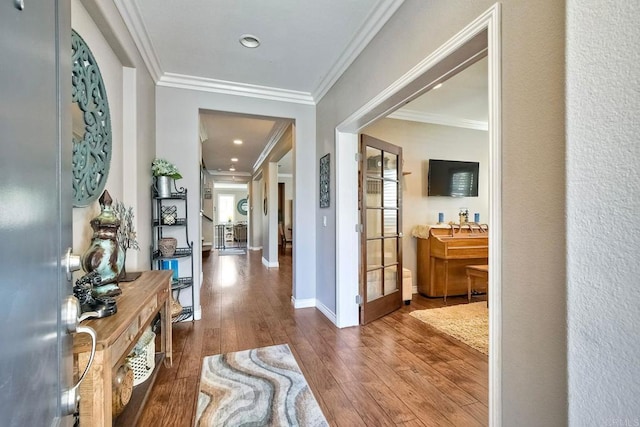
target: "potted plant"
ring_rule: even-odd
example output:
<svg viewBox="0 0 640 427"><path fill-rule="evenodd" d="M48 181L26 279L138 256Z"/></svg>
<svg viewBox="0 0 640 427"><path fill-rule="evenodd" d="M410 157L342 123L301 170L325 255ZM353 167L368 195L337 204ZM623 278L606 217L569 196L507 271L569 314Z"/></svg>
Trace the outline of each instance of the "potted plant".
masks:
<svg viewBox="0 0 640 427"><path fill-rule="evenodd" d="M157 158L153 161L151 170L156 182L155 187L159 197L171 197L171 188L174 187L173 180L183 178L176 166L164 159Z"/></svg>

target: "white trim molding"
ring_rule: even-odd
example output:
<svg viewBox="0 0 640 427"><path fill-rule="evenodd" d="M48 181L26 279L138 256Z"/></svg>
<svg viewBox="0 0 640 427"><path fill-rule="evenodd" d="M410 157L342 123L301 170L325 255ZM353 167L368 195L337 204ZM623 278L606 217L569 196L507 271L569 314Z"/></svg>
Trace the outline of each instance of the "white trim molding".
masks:
<svg viewBox="0 0 640 427"><path fill-rule="evenodd" d="M257 85L228 81L166 72L161 76L157 82L157 86L162 86L194 90L249 97L310 105L315 105L314 99L310 93Z"/></svg>
<svg viewBox="0 0 640 427"><path fill-rule="evenodd" d="M269 140L260 154L257 159L253 166L253 173L256 173L262 165L262 164L268 157L271 152L280 140L288 128L292 121L286 120L279 120L273 127L269 136Z"/></svg>
<svg viewBox="0 0 640 427"><path fill-rule="evenodd" d="M363 25L356 31L354 36L342 53L323 79L312 93L313 98L317 104L364 49L402 4L405 0L393 0L389 2L385 0L379 0L365 20Z"/></svg>
<svg viewBox="0 0 640 427"><path fill-rule="evenodd" d="M136 46L142 57L147 69L153 80L157 83L160 79L163 73L160 61L158 57L145 25L135 1L125 0L114 0L115 5L131 35Z"/></svg>
<svg viewBox="0 0 640 427"><path fill-rule="evenodd" d="M337 325L337 321L336 314L333 312L325 305L320 301L316 299L316 303L315 307L326 317L335 325Z"/></svg>
<svg viewBox="0 0 640 427"><path fill-rule="evenodd" d="M302 299L297 299L293 296L292 295L291 300L292 304L295 309L307 308L316 307L316 299L314 298Z"/></svg>
<svg viewBox="0 0 640 427"><path fill-rule="evenodd" d="M455 127L464 128L487 131L488 129L488 122L468 119L464 119L460 118L432 113L428 113L414 110L401 109L387 116L387 117L392 119L403 120L441 125Z"/></svg>
<svg viewBox="0 0 640 427"><path fill-rule="evenodd" d="M273 262L269 262L266 258L262 257L262 264L266 266L268 268L279 268L279 262L277 261Z"/></svg>

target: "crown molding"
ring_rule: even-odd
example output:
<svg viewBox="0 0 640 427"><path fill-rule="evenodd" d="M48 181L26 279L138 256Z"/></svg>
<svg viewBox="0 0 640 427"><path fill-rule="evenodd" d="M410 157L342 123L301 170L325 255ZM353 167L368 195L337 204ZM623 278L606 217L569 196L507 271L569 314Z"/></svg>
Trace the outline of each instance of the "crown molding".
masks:
<svg viewBox="0 0 640 427"><path fill-rule="evenodd" d="M404 0L395 0L391 1L379 0L377 4L367 17L347 46L321 82L312 93L312 97L317 104L346 70L355 60L364 49L401 5L403 4Z"/></svg>
<svg viewBox="0 0 640 427"><path fill-rule="evenodd" d="M291 173L278 173L278 178L293 178L293 174Z"/></svg>
<svg viewBox="0 0 640 427"><path fill-rule="evenodd" d="M426 123L456 127L487 131L489 122L457 118L455 117L423 112L412 110L406 110L398 110L386 117L393 119L412 121Z"/></svg>
<svg viewBox="0 0 640 427"><path fill-rule="evenodd" d="M163 72L159 60L145 26L139 10L135 2L128 0L114 0L115 5L131 35L136 46L141 55L146 66L154 82L158 82Z"/></svg>
<svg viewBox="0 0 640 427"><path fill-rule="evenodd" d="M310 93L249 84L244 83L220 80L172 73L164 73L156 84L162 86L203 91L265 99L311 105L315 105L313 98Z"/></svg>
<svg viewBox="0 0 640 427"><path fill-rule="evenodd" d="M290 122L285 120L278 122L278 125L273 128L268 142L263 150L254 164L253 168L254 174L264 161L265 161L272 150L281 138L290 124Z"/></svg>

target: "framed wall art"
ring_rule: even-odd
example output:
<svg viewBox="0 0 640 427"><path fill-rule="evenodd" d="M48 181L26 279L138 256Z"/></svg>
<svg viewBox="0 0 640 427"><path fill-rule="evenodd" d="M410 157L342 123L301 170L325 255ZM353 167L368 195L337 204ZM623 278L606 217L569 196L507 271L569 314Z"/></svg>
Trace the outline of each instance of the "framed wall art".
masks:
<svg viewBox="0 0 640 427"><path fill-rule="evenodd" d="M330 153L329 153L320 158L319 185L319 200L320 208L328 208L330 205Z"/></svg>

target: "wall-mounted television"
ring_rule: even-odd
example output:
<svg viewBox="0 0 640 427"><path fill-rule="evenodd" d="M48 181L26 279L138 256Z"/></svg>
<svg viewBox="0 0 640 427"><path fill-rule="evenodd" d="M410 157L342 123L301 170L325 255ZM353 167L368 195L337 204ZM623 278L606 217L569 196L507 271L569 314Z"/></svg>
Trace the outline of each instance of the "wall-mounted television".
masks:
<svg viewBox="0 0 640 427"><path fill-rule="evenodd" d="M475 162L444 160L430 159L428 173L428 196L470 197L478 197L478 185L479 163Z"/></svg>

